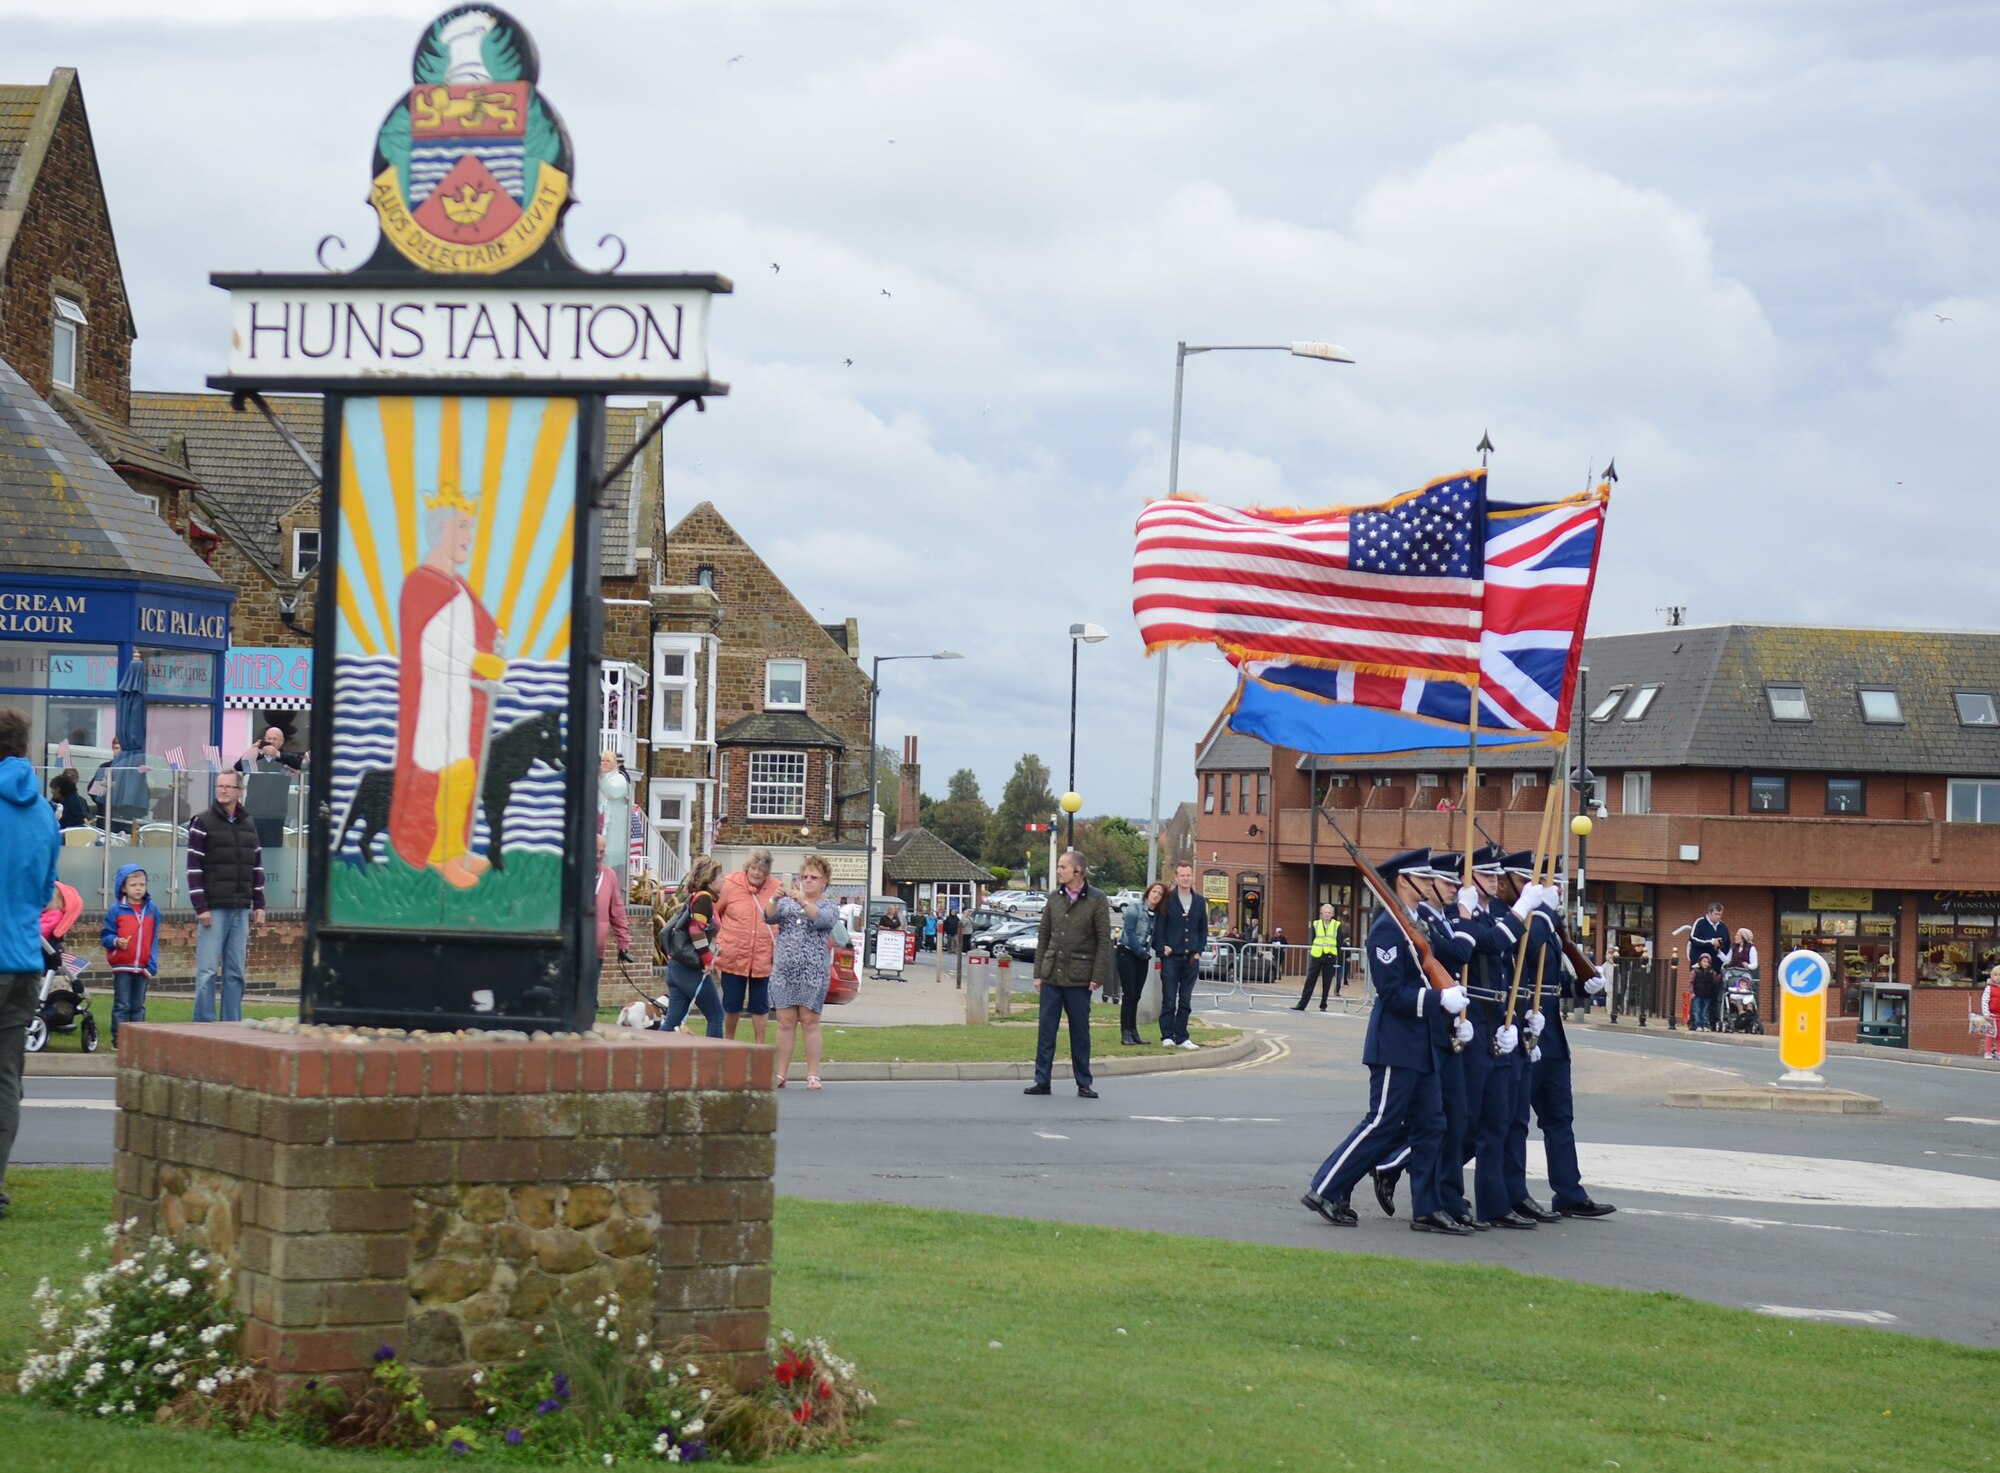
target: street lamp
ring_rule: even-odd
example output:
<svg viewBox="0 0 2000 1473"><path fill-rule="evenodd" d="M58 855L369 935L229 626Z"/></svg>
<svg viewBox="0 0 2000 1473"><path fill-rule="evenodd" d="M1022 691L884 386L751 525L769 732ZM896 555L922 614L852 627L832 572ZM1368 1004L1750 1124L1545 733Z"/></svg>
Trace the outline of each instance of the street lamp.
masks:
<svg viewBox="0 0 2000 1473"><path fill-rule="evenodd" d="M1078 686L1078 652L1082 643L1098 643L1109 637L1107 629L1093 623L1073 623L1068 629L1072 643L1072 684L1070 708L1068 790L1061 796L1060 805L1067 815L1065 848L1074 848L1075 817L1083 802L1076 791L1076 717Z"/></svg>
<svg viewBox="0 0 2000 1473"><path fill-rule="evenodd" d="M870 714L868 744L868 804L863 823L867 833L863 882L864 888L862 923L865 931L868 924L876 886L873 878L874 826L877 801L878 773L877 750L877 711L879 699L879 666L888 661L921 659L938 660L955 660L963 658L957 651L945 650L929 654L874 656L871 664Z"/></svg>
<svg viewBox="0 0 2000 1473"><path fill-rule="evenodd" d="M1343 348L1327 342L1299 341L1283 344L1191 345L1184 341L1177 343L1172 434L1170 448L1169 495L1177 494L1185 361L1191 355L1216 351L1274 351L1325 362L1351 364L1355 361ZM1158 657L1155 733L1153 756L1147 874L1149 888L1159 874L1160 797L1166 712L1168 651L1162 648Z"/></svg>

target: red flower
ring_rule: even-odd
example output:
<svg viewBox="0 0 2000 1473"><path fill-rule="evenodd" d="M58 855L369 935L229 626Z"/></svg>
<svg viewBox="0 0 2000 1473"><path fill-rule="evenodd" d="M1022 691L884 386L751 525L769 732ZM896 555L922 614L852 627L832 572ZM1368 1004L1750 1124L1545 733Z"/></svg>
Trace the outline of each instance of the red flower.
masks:
<svg viewBox="0 0 2000 1473"><path fill-rule="evenodd" d="M813 1360L809 1357L797 1359L796 1366L796 1373L802 1378L811 1378L815 1368Z"/></svg>
<svg viewBox="0 0 2000 1473"><path fill-rule="evenodd" d="M788 1385L793 1381L796 1371L793 1363L789 1357L774 1368L773 1374L775 1379L782 1385Z"/></svg>
<svg viewBox="0 0 2000 1473"><path fill-rule="evenodd" d="M801 1425L805 1424L811 1416L811 1407L809 1402L801 1405L793 1412L793 1419Z"/></svg>
<svg viewBox="0 0 2000 1473"><path fill-rule="evenodd" d="M817 1393L820 1399L825 1400L830 1399L833 1393L833 1389L830 1381L823 1380L818 1384Z"/></svg>

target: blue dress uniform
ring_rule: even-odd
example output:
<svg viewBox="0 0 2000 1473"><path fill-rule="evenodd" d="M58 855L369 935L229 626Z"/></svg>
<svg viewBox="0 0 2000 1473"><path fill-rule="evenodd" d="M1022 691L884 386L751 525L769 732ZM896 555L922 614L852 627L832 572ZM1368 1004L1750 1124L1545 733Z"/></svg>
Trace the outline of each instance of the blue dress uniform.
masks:
<svg viewBox="0 0 2000 1473"><path fill-rule="evenodd" d="M1386 910L1378 913L1367 936L1367 961L1377 998L1369 1020L1361 1061L1371 1070L1368 1114L1316 1171L1304 1202L1319 1211L1323 1203L1344 1210L1355 1185L1399 1145L1407 1129L1413 1212L1418 1218L1441 1210L1439 1171L1444 1124L1439 1075L1433 1057L1430 1014L1443 1011L1398 923ZM1383 866L1385 874L1422 862L1428 851L1415 851Z"/></svg>
<svg viewBox="0 0 2000 1473"><path fill-rule="evenodd" d="M1573 1125L1574 1113L1571 1081L1572 1057L1562 1022L1560 1000L1544 993L1545 1028L1540 1040L1541 1059L1532 1065L1531 1101L1536 1122L1543 1135L1554 1210L1566 1216L1597 1217L1616 1211L1611 1205L1594 1202L1582 1182ZM1554 950L1562 999L1580 1000L1587 994L1570 968L1558 945Z"/></svg>
<svg viewBox="0 0 2000 1473"><path fill-rule="evenodd" d="M1521 929L1520 921L1504 906L1490 901L1480 917L1487 942L1476 954L1468 977L1475 994L1467 1015L1475 1035L1464 1054L1471 1129L1464 1149L1476 1158L1474 1177L1475 1218L1482 1223L1496 1221L1511 1212L1513 1199L1507 1195L1504 1166L1507 1136L1519 1090L1521 1051L1499 1057L1492 1052L1495 1033L1506 1021L1505 996L1510 986Z"/></svg>
<svg viewBox="0 0 2000 1473"><path fill-rule="evenodd" d="M1556 937L1556 917L1551 909L1543 905L1528 912L1528 941L1520 990L1519 1023L1521 1034L1511 1116L1507 1132L1505 1156L1505 1186L1514 1211L1537 1220L1551 1220L1551 1214L1535 1202L1529 1190L1526 1173L1526 1146L1530 1111L1535 1079L1529 1053L1535 1042L1529 1037L1525 1018L1535 1009L1536 978L1541 980L1541 1007L1545 1021L1559 992L1562 957Z"/></svg>

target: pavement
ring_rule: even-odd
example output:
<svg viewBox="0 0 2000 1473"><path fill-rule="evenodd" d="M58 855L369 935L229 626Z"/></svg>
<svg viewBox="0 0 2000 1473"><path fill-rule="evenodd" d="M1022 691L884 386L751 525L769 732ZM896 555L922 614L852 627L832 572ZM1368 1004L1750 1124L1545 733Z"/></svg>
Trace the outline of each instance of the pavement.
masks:
<svg viewBox="0 0 2000 1473"><path fill-rule="evenodd" d="M1824 1071L1830 1085L1882 1099L1880 1115L1802 1115L1672 1108L1663 1101L1676 1090L1762 1087L1780 1072L1774 1055L1713 1036L1590 1027L1572 1029L1581 1156L1589 1190L1620 1209L1613 1217L1459 1240L1408 1232L1406 1191L1391 1221L1361 1192L1358 1229L1333 1229L1296 1203L1311 1171L1363 1113L1367 1072L1358 1064L1365 1014L1290 1010L1233 997L1199 999L1210 1021L1249 1029L1255 1052L1221 1067L1098 1081L1102 1099L1024 1098L1019 1081L857 1081L779 1095L778 1190L801 1197L884 1202L1215 1236L1252 1252L1264 1244L1496 1264L1593 1283L1671 1292L1775 1314L1926 1334L1977 1346L2000 1346L2000 1306L1983 1293L2000 1241L2000 1073L1906 1056L1830 1057ZM107 1164L114 1121L111 1080L32 1077L15 1163ZM863 997L880 1018L949 1006L946 983L863 983ZM1529 1163L1544 1201L1538 1144Z"/></svg>

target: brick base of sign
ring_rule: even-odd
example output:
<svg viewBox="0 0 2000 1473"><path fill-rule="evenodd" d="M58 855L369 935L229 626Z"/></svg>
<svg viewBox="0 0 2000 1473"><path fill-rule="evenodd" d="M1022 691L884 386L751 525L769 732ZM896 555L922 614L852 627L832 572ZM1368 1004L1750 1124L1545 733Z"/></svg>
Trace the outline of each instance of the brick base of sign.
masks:
<svg viewBox="0 0 2000 1473"><path fill-rule="evenodd" d="M492 1041L448 1036L346 1041L232 1025L131 1025L120 1035L115 1180L118 1218L200 1242L231 1264L248 1357L263 1364L282 1395L310 1378L366 1372L385 1343L418 1372L439 1409L465 1408L471 1370L516 1356L554 1304L580 1314L615 1289L634 1327L649 1313L655 1343L702 1340L747 1379L762 1373L770 1296L775 1109L771 1051L751 1045L643 1032Z"/></svg>

